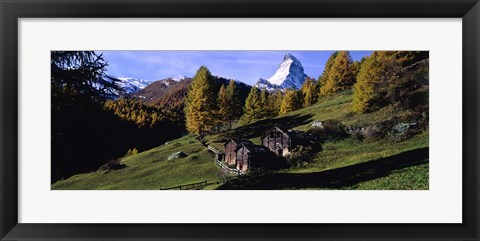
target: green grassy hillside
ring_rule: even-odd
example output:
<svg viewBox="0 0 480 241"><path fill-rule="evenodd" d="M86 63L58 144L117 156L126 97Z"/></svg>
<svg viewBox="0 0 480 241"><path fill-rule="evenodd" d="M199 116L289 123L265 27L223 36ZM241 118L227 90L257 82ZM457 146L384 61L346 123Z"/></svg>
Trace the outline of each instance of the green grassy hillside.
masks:
<svg viewBox="0 0 480 241"><path fill-rule="evenodd" d="M100 171L76 175L65 180L59 181L52 185L52 189L125 189L129 190L152 189L154 190L189 183L218 179L218 168L213 162L214 155L192 138L186 135L185 137L169 142L164 145L125 158L121 161L128 166L124 169L107 171ZM173 160L167 160L168 156L176 151L182 151L188 155L187 157Z"/></svg>
<svg viewBox="0 0 480 241"><path fill-rule="evenodd" d="M295 167L273 173L237 178L223 184L208 186L204 189L364 189L428 189L428 129L408 139L401 141L397 141L387 138L372 140L359 140L352 137L340 140L327 142L323 145L323 151L316 154L311 162L301 163ZM59 181L52 185L52 189L158 189L208 180L213 182L220 181L220 170L213 161L214 155L190 136L186 136L163 145L135 155L127 157L121 161L129 167L120 170L100 171L77 175L65 180ZM250 139L256 143L261 142L259 138L267 130L275 125L287 129L307 130L313 121L337 120L349 126L361 126L410 115L408 112L399 112L389 106L376 112L359 115L352 113L352 92L348 91L334 97L321 100L318 104L274 118L262 120L215 135L206 137L209 144L219 149L223 149L223 143L231 137ZM180 159L167 160L167 156L179 151L185 152L188 156Z"/></svg>

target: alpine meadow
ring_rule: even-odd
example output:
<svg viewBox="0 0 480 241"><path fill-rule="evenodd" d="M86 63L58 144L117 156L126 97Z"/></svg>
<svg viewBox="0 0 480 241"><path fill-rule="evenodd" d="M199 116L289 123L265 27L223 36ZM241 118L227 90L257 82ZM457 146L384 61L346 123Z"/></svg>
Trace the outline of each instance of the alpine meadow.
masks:
<svg viewBox="0 0 480 241"><path fill-rule="evenodd" d="M429 51L300 51L294 50L258 51L213 51L51 51L51 190L58 190L338 190L429 190Z"/></svg>

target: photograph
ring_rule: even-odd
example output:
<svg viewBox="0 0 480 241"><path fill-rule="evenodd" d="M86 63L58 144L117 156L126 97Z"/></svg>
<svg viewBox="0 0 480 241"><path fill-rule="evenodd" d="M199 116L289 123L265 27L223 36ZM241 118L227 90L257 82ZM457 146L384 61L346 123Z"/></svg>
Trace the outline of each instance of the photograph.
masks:
<svg viewBox="0 0 480 241"><path fill-rule="evenodd" d="M311 190L429 190L429 50L100 50L76 51L51 50L50 54L51 128L51 190Z"/></svg>
<svg viewBox="0 0 480 241"><path fill-rule="evenodd" d="M192 1L188 0L108 1L76 0L0 0L0 40L2 60L0 64L0 213L0 240L206 240L245 241L290 240L300 241L367 240L428 241L436 240L480 241L479 216L480 63L480 0L351 1L345 0ZM240 204L243 210L224 209L231 201Z"/></svg>

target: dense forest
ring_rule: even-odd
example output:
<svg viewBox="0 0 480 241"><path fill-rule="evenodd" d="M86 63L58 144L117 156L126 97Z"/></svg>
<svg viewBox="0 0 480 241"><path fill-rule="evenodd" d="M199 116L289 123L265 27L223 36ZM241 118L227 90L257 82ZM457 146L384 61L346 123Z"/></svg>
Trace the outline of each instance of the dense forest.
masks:
<svg viewBox="0 0 480 241"><path fill-rule="evenodd" d="M87 51L51 51L51 105L52 131L51 135L52 149L51 182L76 174L96 170L103 164L111 160L122 156L131 149L145 150L163 143L168 140L182 135L182 129L177 122L171 120L168 114L163 112L158 108L145 106L130 100L111 101L113 89L118 88L114 83L105 81L102 77L108 65L101 55Z"/></svg>

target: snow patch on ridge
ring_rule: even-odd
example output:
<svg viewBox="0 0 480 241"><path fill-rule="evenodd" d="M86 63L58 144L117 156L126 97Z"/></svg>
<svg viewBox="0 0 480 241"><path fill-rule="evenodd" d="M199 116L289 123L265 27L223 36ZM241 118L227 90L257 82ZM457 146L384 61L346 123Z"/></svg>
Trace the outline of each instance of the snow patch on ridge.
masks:
<svg viewBox="0 0 480 241"><path fill-rule="evenodd" d="M139 79L124 77L119 77L107 76L109 75L105 76L105 80L111 83L114 83L126 93L132 93L144 88L148 85L153 81ZM115 95L119 95L119 93L114 93Z"/></svg>
<svg viewBox="0 0 480 241"><path fill-rule="evenodd" d="M179 81L183 80L187 78L187 76L183 75L173 75L175 76L171 76L170 79L171 79L178 82Z"/></svg>

